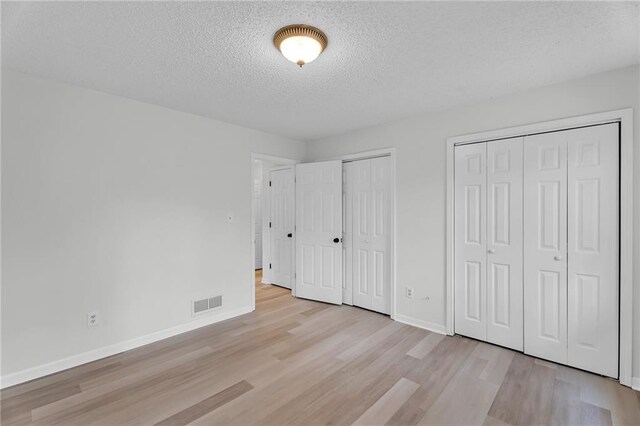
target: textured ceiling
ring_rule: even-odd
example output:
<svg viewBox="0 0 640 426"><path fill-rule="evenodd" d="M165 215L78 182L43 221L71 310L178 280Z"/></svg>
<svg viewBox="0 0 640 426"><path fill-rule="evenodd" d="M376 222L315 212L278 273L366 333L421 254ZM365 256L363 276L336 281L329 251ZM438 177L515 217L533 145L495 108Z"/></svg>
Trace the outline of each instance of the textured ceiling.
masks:
<svg viewBox="0 0 640 426"><path fill-rule="evenodd" d="M596 2L425 2L291 2L64 2L2 2L2 67L74 84L303 140L311 140L428 111L439 110L633 64L639 61L639 3ZM272 45L272 35L279 27L296 22L319 26L329 37L328 49L314 62L301 69L284 59Z"/></svg>

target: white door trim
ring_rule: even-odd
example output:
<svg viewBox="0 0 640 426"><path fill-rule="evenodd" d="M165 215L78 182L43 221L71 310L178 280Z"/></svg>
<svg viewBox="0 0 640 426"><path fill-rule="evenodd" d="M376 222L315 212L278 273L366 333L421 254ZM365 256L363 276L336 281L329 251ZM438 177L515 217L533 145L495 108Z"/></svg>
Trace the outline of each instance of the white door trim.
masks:
<svg viewBox="0 0 640 426"><path fill-rule="evenodd" d="M447 138L446 143L446 162L447 166L446 187L447 200L446 207L446 329L448 335L454 334L454 299L453 294L454 250L454 146L464 144L529 135L533 134L612 122L620 122L620 341L619 380L622 385L632 386L633 300L633 161L633 108L622 109L555 120Z"/></svg>
<svg viewBox="0 0 640 426"><path fill-rule="evenodd" d="M396 320L396 227L397 204L396 199L396 149L392 147L337 156L323 159L326 160L333 160L352 161L378 157L383 156L390 156L391 191L390 195L392 204L390 212L391 214L390 245L390 274L391 278L390 289L390 318ZM324 161L322 160L312 160L315 161Z"/></svg>
<svg viewBox="0 0 640 426"><path fill-rule="evenodd" d="M255 231L255 221L256 211L255 198L253 194L255 177L254 165L256 160L261 160L279 163L289 165L293 165L300 162L299 160L252 152L250 159L250 188L251 202L250 206L251 211L250 218L251 222L250 227L250 244L252 256L251 257L251 276L249 282L249 291L251 303L251 311L255 311L255 277L254 273L256 264L255 259L255 241L254 237Z"/></svg>

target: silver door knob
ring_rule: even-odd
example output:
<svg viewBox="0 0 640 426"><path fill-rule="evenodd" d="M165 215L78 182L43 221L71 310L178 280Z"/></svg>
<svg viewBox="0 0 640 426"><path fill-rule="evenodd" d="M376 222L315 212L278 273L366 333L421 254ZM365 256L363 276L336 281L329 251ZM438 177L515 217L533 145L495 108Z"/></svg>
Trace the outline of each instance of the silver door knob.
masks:
<svg viewBox="0 0 640 426"><path fill-rule="evenodd" d="M486 251L490 254L496 253L495 252L495 250L493 249L489 249Z"/></svg>
<svg viewBox="0 0 640 426"><path fill-rule="evenodd" d="M563 260L563 256L561 255L556 255L555 257L554 255L554 260L559 261Z"/></svg>

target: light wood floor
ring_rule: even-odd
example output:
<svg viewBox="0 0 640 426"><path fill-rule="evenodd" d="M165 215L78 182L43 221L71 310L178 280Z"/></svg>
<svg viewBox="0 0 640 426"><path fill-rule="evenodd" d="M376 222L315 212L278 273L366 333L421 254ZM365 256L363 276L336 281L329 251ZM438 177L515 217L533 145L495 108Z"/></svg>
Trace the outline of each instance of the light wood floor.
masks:
<svg viewBox="0 0 640 426"><path fill-rule="evenodd" d="M535 359L519 353L458 336L446 337L392 321L387 317L357 308L329 305L292 298L288 290L256 284L257 310L252 313L2 391L2 425L33 424L104 425L151 424L173 425L252 424L359 424L363 425L454 424L518 425L525 424L640 424L640 394L615 382L595 375Z"/></svg>

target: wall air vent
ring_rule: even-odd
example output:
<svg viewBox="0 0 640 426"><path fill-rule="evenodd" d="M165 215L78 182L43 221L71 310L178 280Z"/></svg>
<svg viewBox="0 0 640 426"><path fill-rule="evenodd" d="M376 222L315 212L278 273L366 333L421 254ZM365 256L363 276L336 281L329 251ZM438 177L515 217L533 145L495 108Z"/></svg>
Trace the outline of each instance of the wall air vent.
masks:
<svg viewBox="0 0 640 426"><path fill-rule="evenodd" d="M222 307L222 295L212 297L193 301L192 306L192 314L196 315L204 313L208 311Z"/></svg>

